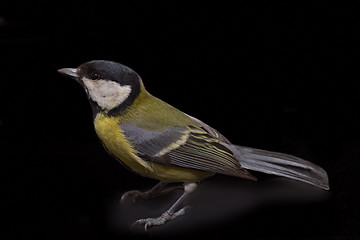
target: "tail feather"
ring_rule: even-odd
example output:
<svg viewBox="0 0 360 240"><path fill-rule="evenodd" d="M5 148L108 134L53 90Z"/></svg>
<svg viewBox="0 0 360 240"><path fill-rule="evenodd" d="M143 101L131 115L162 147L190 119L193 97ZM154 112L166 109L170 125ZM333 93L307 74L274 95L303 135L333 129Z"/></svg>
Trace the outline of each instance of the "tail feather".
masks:
<svg viewBox="0 0 360 240"><path fill-rule="evenodd" d="M228 145L227 147L231 150L244 168L247 169L261 172L285 177L308 183L323 189L327 190L329 189L328 178L326 171L320 167L310 162L294 156L286 154L251 148L234 145Z"/></svg>

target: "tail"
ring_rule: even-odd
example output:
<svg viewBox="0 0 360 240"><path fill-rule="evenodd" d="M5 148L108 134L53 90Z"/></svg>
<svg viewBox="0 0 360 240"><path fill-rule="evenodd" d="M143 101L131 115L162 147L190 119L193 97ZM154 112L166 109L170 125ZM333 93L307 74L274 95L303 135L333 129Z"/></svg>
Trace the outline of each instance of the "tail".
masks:
<svg viewBox="0 0 360 240"><path fill-rule="evenodd" d="M328 178L326 171L320 167L310 162L294 156L286 154L256 149L234 145L226 145L234 154L236 158L245 169L247 169L289 178L308 183L320 188L327 190L329 189Z"/></svg>

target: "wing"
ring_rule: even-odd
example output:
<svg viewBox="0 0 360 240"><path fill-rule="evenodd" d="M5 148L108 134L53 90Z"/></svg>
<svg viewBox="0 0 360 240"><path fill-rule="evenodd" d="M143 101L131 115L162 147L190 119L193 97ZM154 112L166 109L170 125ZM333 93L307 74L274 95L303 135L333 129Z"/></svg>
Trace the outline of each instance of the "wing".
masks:
<svg viewBox="0 0 360 240"><path fill-rule="evenodd" d="M215 129L206 124L200 120L193 117L184 113L184 114L188 116L191 121L198 125L204 130L211 136L215 138L224 143L229 144L230 144L230 141Z"/></svg>
<svg viewBox="0 0 360 240"><path fill-rule="evenodd" d="M139 156L145 160L171 166L171 165L180 167L200 170L228 175L236 176L256 180L252 175L243 168L230 150L222 144L217 138L213 136L202 127L195 123L193 126L171 127L156 131L152 131L128 124L122 124L121 127L129 140L133 145L137 151ZM210 130L211 128L206 125ZM213 131L218 134L214 129Z"/></svg>

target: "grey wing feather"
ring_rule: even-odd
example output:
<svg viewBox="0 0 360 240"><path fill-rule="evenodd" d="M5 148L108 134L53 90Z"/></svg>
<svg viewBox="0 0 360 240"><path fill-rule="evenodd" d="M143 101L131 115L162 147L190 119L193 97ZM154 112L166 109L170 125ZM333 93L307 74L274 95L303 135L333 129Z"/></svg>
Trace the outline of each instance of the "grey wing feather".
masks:
<svg viewBox="0 0 360 240"><path fill-rule="evenodd" d="M200 120L196 118L189 115L185 114L186 115L195 123L199 125L201 127L206 131L210 134L209 135L215 138L224 143L230 144L230 141L228 139L215 129L206 124Z"/></svg>
<svg viewBox="0 0 360 240"><path fill-rule="evenodd" d="M124 131L124 132L128 139L134 146L140 155L149 156L154 156L173 143L177 141L186 134L187 127L175 127L167 128L163 130L155 131L144 129L133 125L127 124L122 124L121 127Z"/></svg>
<svg viewBox="0 0 360 240"><path fill-rule="evenodd" d="M197 128L189 127L172 127L157 131L153 131L127 124L121 126L125 134L140 156L145 160L166 165L172 165L187 168L189 168L228 175L238 176L254 180L257 180L241 166L234 156L232 152L205 131Z"/></svg>
<svg viewBox="0 0 360 240"><path fill-rule="evenodd" d="M223 145L217 141L213 141L214 139L205 132L201 133L191 133L186 143L168 153L172 164L183 167L190 167L196 169L227 175L242 177L248 179L255 180L257 179L253 176L242 167L238 161L234 156L232 152Z"/></svg>

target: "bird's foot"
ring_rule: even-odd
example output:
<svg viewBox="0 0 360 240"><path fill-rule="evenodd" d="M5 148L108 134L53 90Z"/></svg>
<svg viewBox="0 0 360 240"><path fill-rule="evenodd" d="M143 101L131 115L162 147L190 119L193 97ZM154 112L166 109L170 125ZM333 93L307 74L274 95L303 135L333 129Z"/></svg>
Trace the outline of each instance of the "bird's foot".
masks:
<svg viewBox="0 0 360 240"><path fill-rule="evenodd" d="M138 224L144 224L145 230L146 232L150 226L157 226L162 225L169 221L174 219L185 214L187 209L191 208L189 207L191 206L186 206L176 212L172 212L168 210L166 211L160 216L156 218L152 218L140 219L134 222L131 226L132 227Z"/></svg>
<svg viewBox="0 0 360 240"><path fill-rule="evenodd" d="M154 188L144 192L139 192L141 191L135 190L129 191L123 194L120 201L121 204L125 202L127 198L132 198L132 202L133 200L134 204L137 200L142 199L142 200L147 199L155 198L167 194L176 190L183 189L183 186L178 186L170 188L163 190Z"/></svg>

